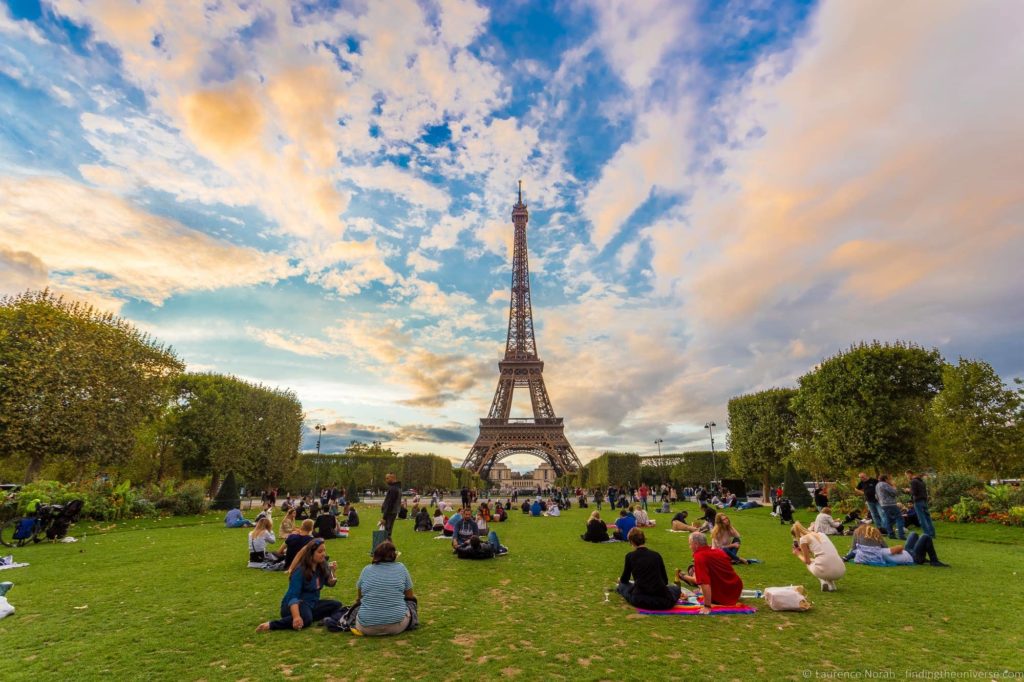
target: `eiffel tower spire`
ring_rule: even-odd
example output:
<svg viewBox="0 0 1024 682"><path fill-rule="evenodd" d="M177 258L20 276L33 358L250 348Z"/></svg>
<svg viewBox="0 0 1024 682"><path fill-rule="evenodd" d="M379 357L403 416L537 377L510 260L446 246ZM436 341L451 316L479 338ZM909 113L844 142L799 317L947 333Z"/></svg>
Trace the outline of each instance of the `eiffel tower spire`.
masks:
<svg viewBox="0 0 1024 682"><path fill-rule="evenodd" d="M531 454L549 462L559 476L582 466L564 434L563 420L555 415L543 379L543 364L537 353L532 314L526 230L529 217L527 207L522 198L522 183L520 179L517 202L512 209L514 240L509 320L505 356L499 363L500 374L496 391L487 418L481 419L480 434L463 463L463 467L473 470L486 478L493 464L508 456L516 454ZM533 418L509 418L513 394L516 387L529 389L533 412Z"/></svg>

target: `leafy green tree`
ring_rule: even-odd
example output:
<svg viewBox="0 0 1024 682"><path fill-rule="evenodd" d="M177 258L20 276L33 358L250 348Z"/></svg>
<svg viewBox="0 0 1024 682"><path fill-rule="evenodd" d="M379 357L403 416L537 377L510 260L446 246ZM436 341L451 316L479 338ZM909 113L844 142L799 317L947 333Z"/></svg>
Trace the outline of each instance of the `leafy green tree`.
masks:
<svg viewBox="0 0 1024 682"><path fill-rule="evenodd" d="M673 455L676 459L672 469L671 478L677 485L692 486L702 485L706 486L713 480L732 477L733 472L730 462L732 457L728 451L718 451L714 453L709 450L685 452Z"/></svg>
<svg viewBox="0 0 1024 682"><path fill-rule="evenodd" d="M33 480L47 461L72 462L80 474L93 467L121 464L129 459L135 445L137 427L156 417L167 403L169 382L183 370L183 364L170 348L165 348L121 318L78 302L69 302L46 291L30 292L0 300L0 459L19 458L27 462L26 480Z"/></svg>
<svg viewBox="0 0 1024 682"><path fill-rule="evenodd" d="M729 426L730 431L728 439L732 467L740 477L756 476L761 480L764 499L768 499L768 492L772 473L779 470L782 463L791 453L795 436L795 417L789 405L796 393L795 389L776 388L733 398L728 402Z"/></svg>
<svg viewBox="0 0 1024 682"><path fill-rule="evenodd" d="M1019 393L1007 387L989 364L983 361L960 358L957 364L945 364L942 369L942 389L931 403L932 428L931 443L938 464L945 468L1000 478L1021 473L1024 469L1024 453L1019 442L1021 398Z"/></svg>
<svg viewBox="0 0 1024 682"><path fill-rule="evenodd" d="M874 342L858 345L821 363L819 367L800 378L798 391L791 404L795 416L800 462L812 471L829 471L835 474L852 469L866 469L876 472L886 469L896 471L919 464L925 452L929 420L929 404L942 386L942 360L939 352L904 343L885 344Z"/></svg>

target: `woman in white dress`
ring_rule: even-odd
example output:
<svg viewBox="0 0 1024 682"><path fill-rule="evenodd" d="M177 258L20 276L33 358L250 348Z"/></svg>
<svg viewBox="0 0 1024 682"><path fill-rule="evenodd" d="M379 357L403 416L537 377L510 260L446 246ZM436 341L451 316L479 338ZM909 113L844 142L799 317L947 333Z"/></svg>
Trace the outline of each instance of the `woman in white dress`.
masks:
<svg viewBox="0 0 1024 682"><path fill-rule="evenodd" d="M833 592L837 590L835 582L845 575L846 567L836 548L828 537L821 533L809 530L803 526L799 522L795 522L790 530L794 539L793 554L805 564L812 575L820 580L822 592Z"/></svg>

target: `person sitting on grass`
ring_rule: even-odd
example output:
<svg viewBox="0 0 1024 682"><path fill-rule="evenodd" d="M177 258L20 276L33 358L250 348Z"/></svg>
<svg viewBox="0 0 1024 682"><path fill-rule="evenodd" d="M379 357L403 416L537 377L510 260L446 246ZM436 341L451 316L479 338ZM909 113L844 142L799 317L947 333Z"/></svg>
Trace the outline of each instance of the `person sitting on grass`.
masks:
<svg viewBox="0 0 1024 682"><path fill-rule="evenodd" d="M457 551L459 547L463 547L468 545L471 538L479 535L479 529L468 508L463 510L457 523L453 521L452 525L453 529L453 538L452 543L453 551Z"/></svg>
<svg viewBox="0 0 1024 682"><path fill-rule="evenodd" d="M679 598L681 593L680 587L669 583L664 562L660 554L646 547L645 533L639 528L633 528L627 536L632 549L625 557L623 570L615 590L631 605L642 609L659 610L673 609Z"/></svg>
<svg viewBox="0 0 1024 682"><path fill-rule="evenodd" d="M436 532L440 532L444 531L447 520L442 511L438 508L436 511L432 520L432 530Z"/></svg>
<svg viewBox="0 0 1024 682"><path fill-rule="evenodd" d="M235 508L228 511L224 520L225 526L229 528L254 527L255 523L252 521L245 519L240 509Z"/></svg>
<svg viewBox="0 0 1024 682"><path fill-rule="evenodd" d="M281 522L280 529L280 534L283 538L296 531L295 530L295 522L296 510L293 508L289 508Z"/></svg>
<svg viewBox="0 0 1024 682"><path fill-rule="evenodd" d="M669 501L666 497L662 501L661 506L657 513L671 513L671 510Z"/></svg>
<svg viewBox="0 0 1024 682"><path fill-rule="evenodd" d="M793 554L806 565L811 574L820 580L822 592L835 592L837 588L835 583L845 575L846 567L831 540L826 536L818 532L810 531L799 522L795 522L791 528L791 533L794 539Z"/></svg>
<svg viewBox="0 0 1024 682"><path fill-rule="evenodd" d="M588 521L585 534L581 535L581 539L588 542L599 543L606 542L610 539L607 530L607 526L603 520L601 520L599 511L593 510Z"/></svg>
<svg viewBox="0 0 1024 682"><path fill-rule="evenodd" d="M677 531L682 531L697 532L701 529L687 523L688 512L684 510L681 510L674 515L671 522L672 530Z"/></svg>
<svg viewBox="0 0 1024 682"><path fill-rule="evenodd" d="M257 628L258 632L289 629L300 630L329 615L341 607L341 601L320 599L321 590L325 586L333 587L337 583L336 572L337 565L335 561L327 562L326 547L322 539L315 539L300 550L289 568L289 585L280 605L280 619L262 623Z"/></svg>
<svg viewBox="0 0 1024 682"><path fill-rule="evenodd" d="M486 535L488 531L488 521L489 515L483 513L483 507L481 506L478 510L475 520L476 522L479 535Z"/></svg>
<svg viewBox="0 0 1024 682"><path fill-rule="evenodd" d="M693 575L685 574L680 570L676 570L676 578L700 589L703 599L700 614L710 614L712 605L731 606L737 604L743 589L743 582L733 568L731 558L723 551L708 546L706 536L699 532L692 532L689 537L689 546L693 556Z"/></svg>
<svg viewBox="0 0 1024 682"><path fill-rule="evenodd" d="M544 514L545 516L554 517L560 517L560 511L559 506L556 502L551 502L548 506L547 510Z"/></svg>
<svg viewBox="0 0 1024 682"><path fill-rule="evenodd" d="M634 516L625 509L619 509L619 517L615 522L616 529L613 533L614 539L621 541L626 541L631 530L636 527L636 521Z"/></svg>
<svg viewBox="0 0 1024 682"><path fill-rule="evenodd" d="M523 503L519 506L523 514L530 514L532 505L529 499L525 499Z"/></svg>
<svg viewBox="0 0 1024 682"><path fill-rule="evenodd" d="M359 526L359 515L354 506L348 505L346 509L346 513L347 521L346 525L350 528Z"/></svg>
<svg viewBox="0 0 1024 682"><path fill-rule="evenodd" d="M423 532L428 532L432 530L432 523L430 515L426 507L423 507L419 509L415 519L414 531Z"/></svg>
<svg viewBox="0 0 1024 682"><path fill-rule="evenodd" d="M508 516L506 509L499 501L496 506L493 519L497 522L504 522L507 520Z"/></svg>
<svg viewBox="0 0 1024 682"><path fill-rule="evenodd" d="M702 523L699 529L703 532L708 532L713 528L718 513L712 505L705 503L701 503L702 517Z"/></svg>
<svg viewBox="0 0 1024 682"><path fill-rule="evenodd" d="M497 534L492 530L485 541L478 536L473 536L467 545L457 549L456 553L459 559L470 559L474 560L494 558L508 553L508 548L500 544Z"/></svg>
<svg viewBox="0 0 1024 682"><path fill-rule="evenodd" d="M718 514L711 532L712 547L722 549L731 559L734 563L746 565L750 563L760 563L755 559L745 559L739 556L738 552L741 542L741 536L737 529L732 525L729 517L724 514Z"/></svg>
<svg viewBox="0 0 1024 682"><path fill-rule="evenodd" d="M314 535L323 539L333 539L338 537L340 528L337 518L329 513L326 509L320 513L320 515L316 518Z"/></svg>
<svg viewBox="0 0 1024 682"><path fill-rule="evenodd" d="M825 535L844 535L844 529L843 524L831 516L832 509L827 506L822 508L815 520L810 526L810 530L821 533Z"/></svg>
<svg viewBox="0 0 1024 682"><path fill-rule="evenodd" d="M296 532L288 536L284 541L285 568L290 569L296 557L303 547L313 539L312 534L314 527L314 522L310 519L305 519L301 523Z"/></svg>
<svg viewBox="0 0 1024 682"><path fill-rule="evenodd" d="M355 627L350 631L355 635L377 636L401 633L408 628L412 619L408 601L416 601L411 577L405 565L397 561L397 552L394 544L386 539L375 548L371 564L364 567L357 581L357 599L360 604L356 617Z"/></svg>
<svg viewBox="0 0 1024 682"><path fill-rule="evenodd" d="M633 514L636 521L636 527L645 528L654 527L657 523L650 519L646 510L639 506L633 510Z"/></svg>
<svg viewBox="0 0 1024 682"><path fill-rule="evenodd" d="M253 530L248 534L249 554L248 568L263 568L267 562L280 562L284 557L267 550L267 544L276 542L269 517L262 517L256 524Z"/></svg>
<svg viewBox="0 0 1024 682"><path fill-rule="evenodd" d="M531 516L540 517L543 509L539 498L533 501L529 508Z"/></svg>

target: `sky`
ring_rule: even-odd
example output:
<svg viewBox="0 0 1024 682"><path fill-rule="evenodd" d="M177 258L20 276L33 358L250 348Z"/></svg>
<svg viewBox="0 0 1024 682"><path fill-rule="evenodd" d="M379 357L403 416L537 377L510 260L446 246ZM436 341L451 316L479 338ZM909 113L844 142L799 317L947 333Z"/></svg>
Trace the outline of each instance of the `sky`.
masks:
<svg viewBox="0 0 1024 682"><path fill-rule="evenodd" d="M907 340L958 357L986 359L1007 380L1024 374L1024 87L1024 2L930 0L809 2L630 0L477 3L470 0L279 1L9 0L0 5L0 295L44 287L115 312L174 348L192 371L215 371L295 391L307 414L303 448L315 448L314 424L325 424L323 451L339 451L353 441L378 441L401 452L432 452L462 462L494 395L507 326L512 232L510 213L520 178L530 213L528 236L537 346L552 403L583 462L607 450L657 453L708 448L707 421L718 423L717 444L723 447L729 397L777 386L791 386L817 363L861 340ZM528 396L517 393L512 416L528 415ZM508 463L527 470L539 462L526 456Z"/></svg>

